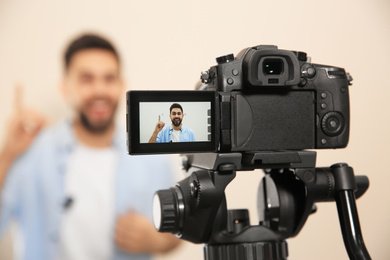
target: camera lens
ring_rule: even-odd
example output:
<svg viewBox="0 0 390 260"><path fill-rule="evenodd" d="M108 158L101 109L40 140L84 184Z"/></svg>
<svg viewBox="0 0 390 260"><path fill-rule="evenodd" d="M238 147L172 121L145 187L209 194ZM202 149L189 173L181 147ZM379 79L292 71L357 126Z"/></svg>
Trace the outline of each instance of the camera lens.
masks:
<svg viewBox="0 0 390 260"><path fill-rule="evenodd" d="M269 75L279 75L283 73L283 63L282 59L265 59L263 62L263 70L264 74Z"/></svg>

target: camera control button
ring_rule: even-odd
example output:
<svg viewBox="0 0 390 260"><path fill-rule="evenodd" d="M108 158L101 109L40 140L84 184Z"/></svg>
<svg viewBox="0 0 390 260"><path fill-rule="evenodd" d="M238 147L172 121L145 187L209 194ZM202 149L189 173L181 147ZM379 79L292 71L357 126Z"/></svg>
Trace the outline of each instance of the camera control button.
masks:
<svg viewBox="0 0 390 260"><path fill-rule="evenodd" d="M227 81L228 84L231 85L235 82L234 81L232 78L228 78Z"/></svg>
<svg viewBox="0 0 390 260"><path fill-rule="evenodd" d="M301 77L300 83L298 85L301 87L305 87L307 83L307 79L303 77Z"/></svg>
<svg viewBox="0 0 390 260"><path fill-rule="evenodd" d="M201 72L201 76L200 78L203 84L204 83L208 83L210 82L210 78L209 71L203 71Z"/></svg>
<svg viewBox="0 0 390 260"><path fill-rule="evenodd" d="M232 72L233 75L236 76L240 73L239 72L237 69L233 69Z"/></svg>
<svg viewBox="0 0 390 260"><path fill-rule="evenodd" d="M302 73L304 77L309 78L313 78L316 74L316 69L312 66L309 64L305 64L302 68Z"/></svg>
<svg viewBox="0 0 390 260"><path fill-rule="evenodd" d="M307 70L307 72L308 76L313 77L314 76L316 72L314 68L313 67L309 67Z"/></svg>
<svg viewBox="0 0 390 260"><path fill-rule="evenodd" d="M326 103L322 103L321 106L322 109L326 109L327 106Z"/></svg>
<svg viewBox="0 0 390 260"><path fill-rule="evenodd" d="M328 96L327 95L324 91L322 94L321 92L321 98L324 99Z"/></svg>
<svg viewBox="0 0 390 260"><path fill-rule="evenodd" d="M322 117L321 127L324 133L328 136L336 136L342 133L345 127L345 121L343 116L341 113L333 111L334 112L329 112Z"/></svg>

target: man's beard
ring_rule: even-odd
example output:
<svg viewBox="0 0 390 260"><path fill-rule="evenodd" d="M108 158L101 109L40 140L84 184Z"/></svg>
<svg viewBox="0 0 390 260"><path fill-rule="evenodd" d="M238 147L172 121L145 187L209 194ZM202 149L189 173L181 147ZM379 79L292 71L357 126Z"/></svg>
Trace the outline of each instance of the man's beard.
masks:
<svg viewBox="0 0 390 260"><path fill-rule="evenodd" d="M177 127L181 125L182 121L181 119L180 121L180 119L176 121L174 118L173 120L171 120L174 126Z"/></svg>
<svg viewBox="0 0 390 260"><path fill-rule="evenodd" d="M98 124L92 124L86 115L82 112L80 112L80 120L82 124L85 128L91 132L96 133L103 133L107 130L109 129L113 122L113 116L109 118L106 122L103 122L97 125Z"/></svg>

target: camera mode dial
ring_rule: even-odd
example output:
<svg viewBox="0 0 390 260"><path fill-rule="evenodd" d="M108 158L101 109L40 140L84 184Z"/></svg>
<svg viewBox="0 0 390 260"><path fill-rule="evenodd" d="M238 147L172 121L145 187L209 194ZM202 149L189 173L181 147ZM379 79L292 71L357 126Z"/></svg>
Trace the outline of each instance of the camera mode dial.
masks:
<svg viewBox="0 0 390 260"><path fill-rule="evenodd" d="M326 135L331 136L331 137L336 136L342 133L345 127L345 120L342 114L338 112L332 111L333 112L329 112L323 116L321 126L323 131Z"/></svg>
<svg viewBox="0 0 390 260"><path fill-rule="evenodd" d="M234 60L234 55L232 54L227 54L229 55L220 56L222 57L217 57L216 60L218 64L223 64Z"/></svg>

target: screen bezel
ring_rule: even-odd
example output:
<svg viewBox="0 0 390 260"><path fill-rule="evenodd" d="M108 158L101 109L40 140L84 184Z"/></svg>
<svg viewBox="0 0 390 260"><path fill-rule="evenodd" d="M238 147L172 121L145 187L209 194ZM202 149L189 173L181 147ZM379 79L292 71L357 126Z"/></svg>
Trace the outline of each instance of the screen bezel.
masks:
<svg viewBox="0 0 390 260"><path fill-rule="evenodd" d="M127 110L126 121L127 127L128 153L132 155L139 154L159 154L163 153L168 154L206 152L216 152L218 143L216 132L217 134L218 121L216 117L218 113L218 94L214 91L127 91ZM211 141L203 142L191 142L169 143L140 143L140 117L139 104L142 102L210 102L211 112L210 116L211 134Z"/></svg>

